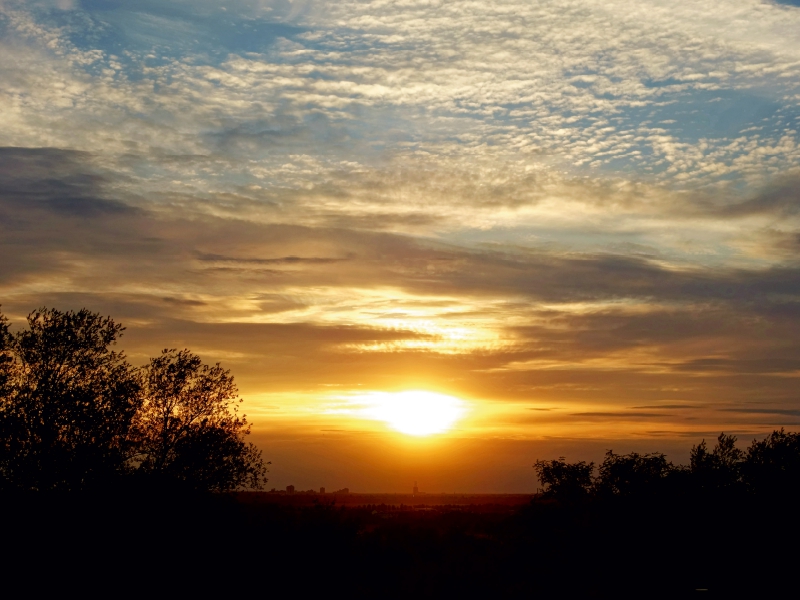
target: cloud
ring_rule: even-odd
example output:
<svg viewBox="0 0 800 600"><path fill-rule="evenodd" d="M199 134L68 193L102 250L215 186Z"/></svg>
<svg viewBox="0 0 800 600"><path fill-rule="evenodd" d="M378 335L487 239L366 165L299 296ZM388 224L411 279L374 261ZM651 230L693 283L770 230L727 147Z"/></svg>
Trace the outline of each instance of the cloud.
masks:
<svg viewBox="0 0 800 600"><path fill-rule="evenodd" d="M258 264L294 265L305 264L327 264L339 262L347 259L339 258L329 258L307 257L289 256L274 258L241 258L212 254L202 254L197 257L203 261L211 262L232 263Z"/></svg>
<svg viewBox="0 0 800 600"><path fill-rule="evenodd" d="M643 408L657 410L678 410L696 408L701 408L705 405L698 405L676 404L656 404L658 405L644 406L636 406L631 408L637 409L641 409Z"/></svg>
<svg viewBox="0 0 800 600"><path fill-rule="evenodd" d="M109 181L87 165L87 156L79 152L49 148L31 149L30 148L0 148L0 205L7 210L15 210L18 215L21 208L28 210L43 210L67 216L86 218L104 215L129 215L135 213L135 209L124 203L108 198L104 188Z"/></svg>
<svg viewBox="0 0 800 600"><path fill-rule="evenodd" d="M740 373L790 373L800 371L800 356L782 359L776 356L762 359L741 359L735 360L724 358L699 358L687 361L675 367L680 370L695 371L706 373L720 372L729 373L733 372Z"/></svg>
<svg viewBox="0 0 800 600"><path fill-rule="evenodd" d="M444 5L340 2L311 12L302 30L264 30L260 37L270 42L258 49L230 48L221 62L211 58L214 49L190 46L199 35L224 44L223 28L231 26L275 27L283 22L280 14L296 12L301 3L237 3L230 5L227 18L200 24L190 13L166 12L150 3L104 5L104 19L113 21L118 11L158 15L159 31L172 30L172 45L184 53L166 57L170 44L101 51L86 44L91 38L42 25L29 15L16 12L11 22L19 34L59 48L63 63L52 76L70 75L84 90L73 95L72 122L92 121L119 128L125 142L177 151L266 158L276 145L319 153L317 145L364 159L391 146L393 155L423 151L429 157L491 155L512 149L531 160L544 159L561 167L607 171L637 169L661 180L682 185L758 178L800 165L793 126L797 116L783 99L796 88L793 59L771 42L781 38L784 48L792 48L791 18L744 0L736 3L737 15L749 28L716 27L718 13L692 5L665 12L663 3L647 2L633 10L618 3L575 3L563 0L532 5L516 2L485 5L461 2ZM40 129L48 110L33 97L40 127L26 114L20 114L28 129ZM118 24L132 35L151 26L140 19ZM30 87L42 99L52 94L52 86ZM79 126L64 143L80 144ZM87 4L88 15L100 7ZM233 38L247 38L244 29Z"/></svg>
<svg viewBox="0 0 800 600"><path fill-rule="evenodd" d="M481 424L498 435L548 435L547 422L567 436L605 435L623 417L626 435L644 435L650 416L678 436L690 426L705 430L754 414L714 410L721 401L743 406L753 398L789 407L800 362L800 297L798 187L799 12L754 0L672 3L659 1L427 2L120 2L85 0L58 11L53 3L3 2L0 71L0 250L0 296L15 321L38 304L105 311L130 325L124 345L140 361L164 345L190 347L234 367L248 394L307 394L317 399L330 389L394 389L411 384L480 399L500 412ZM539 402L554 410L514 412Z"/></svg>
<svg viewBox="0 0 800 600"><path fill-rule="evenodd" d="M609 418L617 420L644 419L666 417L671 417L672 415L663 413L641 412L585 412L581 413L573 413L569 416L576 417L589 418L596 417Z"/></svg>
<svg viewBox="0 0 800 600"><path fill-rule="evenodd" d="M47 8L55 8L64 11L75 9L79 0L28 0L26 3L28 7ZM19 7L23 4L18 0L3 0L0 4L0 8L11 7Z"/></svg>
<svg viewBox="0 0 800 600"><path fill-rule="evenodd" d="M786 217L796 215L800 209L800 177L788 177L783 179L779 178L752 198L741 203L730 205L722 209L720 216L740 217L763 213L771 213Z"/></svg>
<svg viewBox="0 0 800 600"><path fill-rule="evenodd" d="M766 408L725 408L727 409L720 409L725 412L729 412L743 414L750 414L757 415L761 414L766 415L794 416L796 417L800 416L800 410L794 409Z"/></svg>

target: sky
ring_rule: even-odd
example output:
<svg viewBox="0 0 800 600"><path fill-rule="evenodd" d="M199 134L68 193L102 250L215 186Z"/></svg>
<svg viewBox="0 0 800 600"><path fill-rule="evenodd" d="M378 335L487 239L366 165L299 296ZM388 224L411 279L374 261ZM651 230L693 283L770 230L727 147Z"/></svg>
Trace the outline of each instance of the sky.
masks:
<svg viewBox="0 0 800 600"><path fill-rule="evenodd" d="M689 447L724 430L746 443L775 429L800 427L800 2L756 0L336 0L0 0L0 305L17 326L37 306L98 311L128 327L119 345L137 366L164 348L186 348L233 371L256 442L271 463L269 486L384 492L423 490L457 492L528 492L538 487L531 466L536 459L601 460L605 451L663 451L676 462L687 462ZM400 425L403 418L434 425L418 430Z"/></svg>

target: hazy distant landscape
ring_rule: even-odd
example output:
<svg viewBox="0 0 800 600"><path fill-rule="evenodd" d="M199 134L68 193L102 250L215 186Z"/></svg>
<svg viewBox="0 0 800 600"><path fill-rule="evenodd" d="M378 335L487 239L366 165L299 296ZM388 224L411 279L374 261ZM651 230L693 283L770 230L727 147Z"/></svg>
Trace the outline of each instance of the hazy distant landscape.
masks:
<svg viewBox="0 0 800 600"><path fill-rule="evenodd" d="M453 493L449 494L433 493L412 494L328 493L322 494L310 492L288 493L279 491L277 492L244 492L236 495L237 500L246 504L275 504L291 506L311 506L328 504L341 507L349 506L353 507L376 506L383 512L424 510L436 507L484 507L487 511L494 507L517 507L531 503L533 494L463 494Z"/></svg>

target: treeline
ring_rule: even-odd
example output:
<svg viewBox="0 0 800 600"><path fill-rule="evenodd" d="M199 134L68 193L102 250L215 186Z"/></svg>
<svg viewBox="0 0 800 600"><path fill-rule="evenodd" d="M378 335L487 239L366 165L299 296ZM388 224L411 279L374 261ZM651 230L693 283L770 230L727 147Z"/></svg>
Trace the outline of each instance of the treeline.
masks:
<svg viewBox="0 0 800 600"><path fill-rule="evenodd" d="M617 497L632 497L655 494L665 495L686 494L764 495L797 498L800 488L800 433L788 433L782 429L774 431L762 441L754 440L746 451L736 448L736 436L720 434L713 449L709 449L705 440L691 449L689 466L675 465L661 453L645 453L616 454L609 449L595 473L595 463L585 461L570 463L563 457L557 460L537 460L533 467L543 487L543 497L567 503Z"/></svg>
<svg viewBox="0 0 800 600"><path fill-rule="evenodd" d="M673 465L662 452L619 454L609 450L600 464L541 459L533 465L544 491L517 515L514 531L505 544L518 569L532 564L531 574L545 579L554 593L561 582L584 597L658 597L671 598L696 595L698 589L730 597L777 597L787 592L797 595L796 566L800 553L796 544L800 531L797 508L800 497L800 435L780 429L740 450L733 435L720 434L712 448L703 441L691 448L690 465Z"/></svg>
<svg viewBox="0 0 800 600"><path fill-rule="evenodd" d="M205 491L222 491L245 488L260 489L265 481L266 467L259 450L244 440L251 430L244 416L237 415L238 393L231 373L218 365L208 366L188 350L167 349L142 367L133 367L123 353L112 349L125 329L113 320L84 309L76 312L43 308L27 315L27 327L13 333L7 318L0 312L0 490L37 491L88 491L120 485L167 487Z"/></svg>

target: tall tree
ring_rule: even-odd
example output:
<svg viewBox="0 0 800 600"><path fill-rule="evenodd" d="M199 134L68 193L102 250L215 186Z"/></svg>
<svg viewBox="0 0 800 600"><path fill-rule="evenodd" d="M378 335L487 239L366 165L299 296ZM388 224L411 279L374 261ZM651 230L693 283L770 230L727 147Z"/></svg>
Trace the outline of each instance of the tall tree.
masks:
<svg viewBox="0 0 800 600"><path fill-rule="evenodd" d="M11 385L7 382L0 415L0 429L5 441L0 458L0 472L7 485L18 488L41 490L63 489L74 490L102 484L125 471L129 451L128 429L139 404L139 386L135 371L126 361L123 353L110 350L125 329L110 319L84 309L77 312L43 308L28 315L28 329L9 336L5 321L3 334L7 348L4 361L8 365L8 352L13 353Z"/></svg>
<svg viewBox="0 0 800 600"><path fill-rule="evenodd" d="M134 433L140 452L137 460L142 471L167 481L178 482L194 489L213 491L223 491L246 487L258 490L266 480L266 468L259 451L243 439L251 432L245 416L238 417L236 404L240 402L232 375L218 364L211 366L203 364L200 358L187 350L177 351L165 350L142 369L143 405L136 418Z"/></svg>

